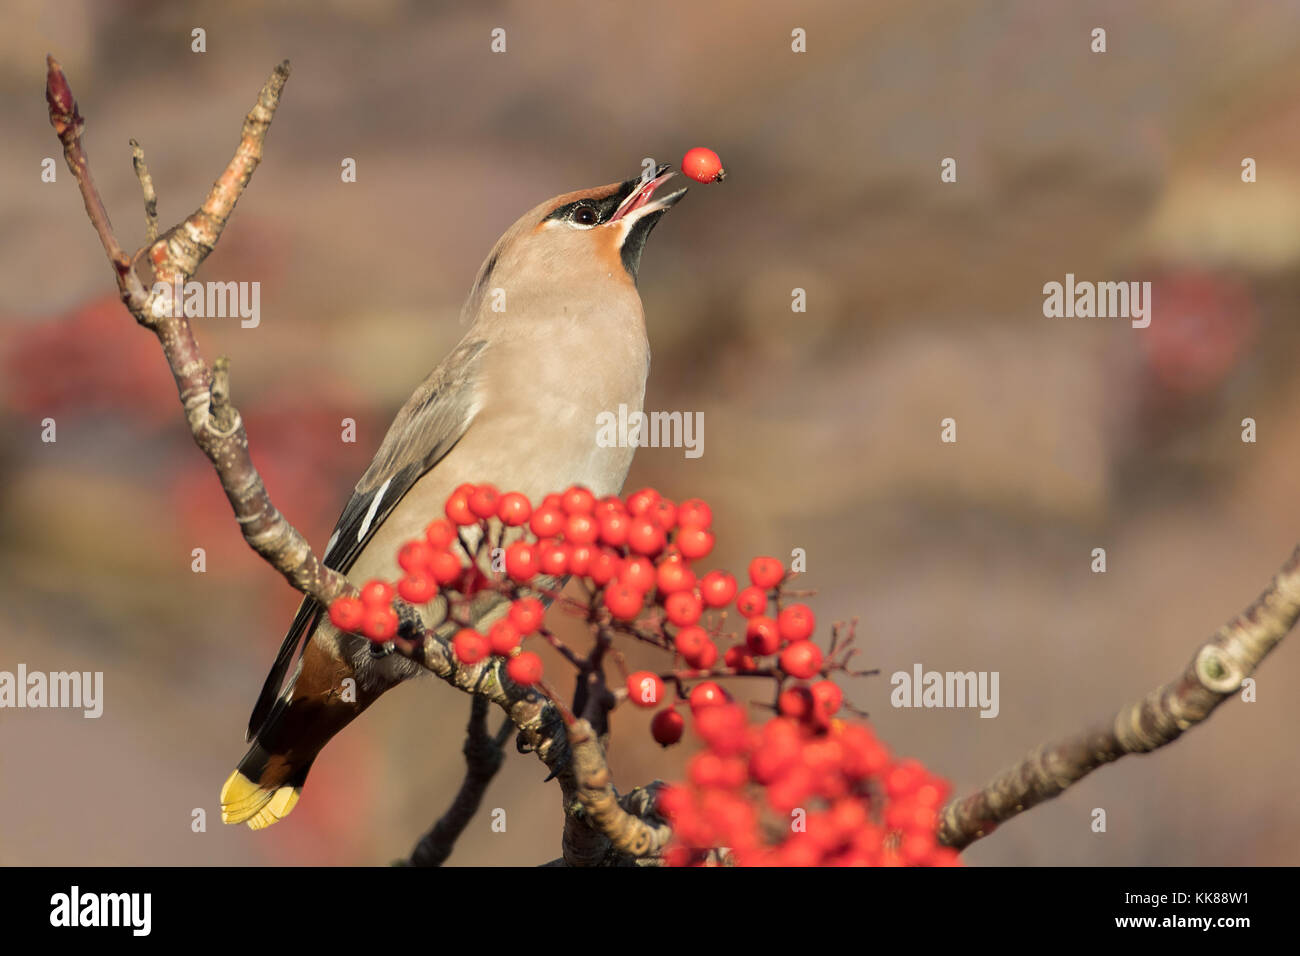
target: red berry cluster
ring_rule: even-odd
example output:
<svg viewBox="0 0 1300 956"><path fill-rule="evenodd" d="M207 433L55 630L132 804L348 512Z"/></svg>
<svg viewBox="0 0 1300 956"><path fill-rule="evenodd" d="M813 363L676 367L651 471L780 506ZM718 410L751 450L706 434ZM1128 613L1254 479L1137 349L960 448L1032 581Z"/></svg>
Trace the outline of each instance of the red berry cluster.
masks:
<svg viewBox="0 0 1300 956"><path fill-rule="evenodd" d="M405 543L397 556L404 576L394 584L371 580L353 597L338 598L329 608L334 626L410 652L416 636L400 636L394 597L417 606L445 598L448 618L459 626L450 643L453 654L469 666L496 654L512 680L527 687L541 684L542 659L521 644L539 636L587 671L603 673L605 651L619 638L649 644L674 656L671 668L630 672L619 695L636 707L656 709L650 732L665 747L682 740L687 707L708 748L691 759L688 786L665 790L661 806L678 830L672 862L697 862L712 848L728 846L739 863L952 863L956 855L935 845L936 816L946 787L914 762L895 763L867 728L835 718L845 701L831 674L847 673L852 641L833 629L827 652L814 642L815 614L789 586L793 577L775 557L756 557L749 563L746 588L724 570L697 572L695 564L713 551L712 511L702 499L674 502L651 488L599 499L578 485L534 503L518 492L501 493L490 483L458 487L423 538ZM719 680L761 678L773 683L776 718L755 729ZM586 659L544 626L547 602L583 616L598 640ZM482 632L471 614L471 597L490 588L507 599L506 612ZM556 589L566 575L581 580L587 600L562 597ZM724 632L730 614L738 615L743 633ZM796 810L797 827L770 818Z"/></svg>
<svg viewBox="0 0 1300 956"><path fill-rule="evenodd" d="M661 789L657 808L672 825L675 836L664 857L670 865L701 865L717 858L710 852L727 847L736 866L844 866L959 865L957 851L936 844L938 814L949 788L915 760L895 761L867 726L837 719L821 722L814 707L803 717L775 716L759 727L749 724L744 708L726 702L693 707L695 728L706 745L688 764L687 783Z"/></svg>
<svg viewBox="0 0 1300 956"><path fill-rule="evenodd" d="M543 597L555 597L547 583L571 574L584 579L592 601L582 609L593 623L604 619L612 629L675 652L689 670L667 674L668 678L743 675L808 680L831 669L820 647L811 640L816 619L807 604L787 602L782 589L789 576L780 561L771 557L755 557L748 566L749 586L739 591L735 576L717 569L698 576L693 563L710 555L715 543L710 506L699 498L676 503L651 488L599 499L580 485L545 497L537 508L520 492L500 493L491 483L459 486L446 501L445 516L430 523L423 538L405 543L397 558L404 574L395 587L383 581L368 581L358 597L341 597L330 605L330 620L341 630L363 634L378 643L394 639L400 622L391 604L395 595L416 606L444 596L454 618L476 592L492 587L511 599L510 611L483 635L465 618L451 645L460 662L473 665L492 653L509 659L508 672L517 683L535 685L543 675L540 657L519 647L524 637L543 632ZM824 722L839 709L842 697L836 684L825 680L784 690L778 701L781 712L795 716L816 711ZM636 706L657 707L665 698L664 677L645 671L628 676L627 697ZM745 621L744 639L720 654L718 646L722 616L732 605ZM501 571L485 574L482 553L508 529L523 529L502 551ZM653 723L654 738L666 746L681 738L680 722L663 713ZM689 691L692 702L700 693L726 693L710 680ZM473 546L463 533L475 527Z"/></svg>

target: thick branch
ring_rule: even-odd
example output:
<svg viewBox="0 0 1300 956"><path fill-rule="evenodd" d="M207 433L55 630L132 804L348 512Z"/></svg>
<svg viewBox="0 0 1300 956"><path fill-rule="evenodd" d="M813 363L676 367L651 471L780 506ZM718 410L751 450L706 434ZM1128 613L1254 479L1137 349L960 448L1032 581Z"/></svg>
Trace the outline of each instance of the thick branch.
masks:
<svg viewBox="0 0 1300 956"><path fill-rule="evenodd" d="M1207 718L1220 703L1237 692L1243 682L1300 618L1300 547L1297 548L1266 589L1249 608L1223 626L1198 652L1178 677L1121 710L1110 723L1035 750L1015 766L998 775L981 790L948 804L941 816L940 841L959 850L992 831L997 824L1059 794L1097 768L1126 755L1153 751L1176 740L1182 733Z"/></svg>
<svg viewBox="0 0 1300 956"><path fill-rule="evenodd" d="M409 863L413 866L441 866L450 855L459 837L478 810L487 788L504 761L503 745L512 725L506 722L495 737L488 732L489 703L484 697L474 696L471 701L471 712L463 751L467 766L465 778L451 806L418 843L411 855Z"/></svg>
<svg viewBox="0 0 1300 956"><path fill-rule="evenodd" d="M660 855L671 836L671 830L666 824L649 822L642 817L652 804L652 800L644 801L640 814L629 812L620 801L615 791L603 748L591 724L585 720L577 720L568 727L568 736L573 758L573 769L576 785L575 795L591 831L603 839L587 841L585 845L573 845L574 841L566 841L565 860L569 865L593 865L601 861L611 849L616 853L639 859Z"/></svg>

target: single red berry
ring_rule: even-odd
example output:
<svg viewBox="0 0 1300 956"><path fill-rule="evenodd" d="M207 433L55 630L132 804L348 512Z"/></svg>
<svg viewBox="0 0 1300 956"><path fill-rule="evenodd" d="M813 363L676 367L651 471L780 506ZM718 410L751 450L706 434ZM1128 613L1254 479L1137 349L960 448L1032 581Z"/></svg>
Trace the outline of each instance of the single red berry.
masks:
<svg viewBox="0 0 1300 956"><path fill-rule="evenodd" d="M426 539L434 550L446 550L457 538L455 529L451 523L445 519L439 518L431 522L426 529Z"/></svg>
<svg viewBox="0 0 1300 956"><path fill-rule="evenodd" d="M777 780L798 763L801 751L799 732L790 722L773 719L764 726L760 736L761 744L751 753L750 766L750 775L755 782L766 786ZM779 697L778 708L784 713L790 691L786 691Z"/></svg>
<svg viewBox="0 0 1300 956"><path fill-rule="evenodd" d="M635 619L642 609L644 601L644 592L623 582L617 582L605 589L604 596L604 602L615 618L627 621Z"/></svg>
<svg viewBox="0 0 1300 956"><path fill-rule="evenodd" d="M632 520L630 516L625 513L610 512L599 516L599 538L602 543L615 547L620 547L626 543Z"/></svg>
<svg viewBox="0 0 1300 956"><path fill-rule="evenodd" d="M536 547L531 542L517 541L507 547L505 553L505 564L506 572L512 580L521 583L527 583L540 571L540 563Z"/></svg>
<svg viewBox="0 0 1300 956"><path fill-rule="evenodd" d="M664 695L665 688L661 679L652 672L643 670L630 673L626 680L626 685L629 701L636 706L646 708L657 706L661 701Z"/></svg>
<svg viewBox="0 0 1300 956"><path fill-rule="evenodd" d="M731 698L720 685L712 681L705 681L692 688L689 694L689 703L693 713L698 713L702 708L729 702Z"/></svg>
<svg viewBox="0 0 1300 956"><path fill-rule="evenodd" d="M697 528L705 530L711 528L712 514L710 506L700 498L692 498L681 503L677 510L677 524L682 528Z"/></svg>
<svg viewBox="0 0 1300 956"><path fill-rule="evenodd" d="M748 777L745 762L736 757L724 757L711 751L696 753L688 762L687 771L688 778L695 786L706 789L734 789L743 785Z"/></svg>
<svg viewBox="0 0 1300 956"><path fill-rule="evenodd" d="M667 618L672 623L680 627L695 624L699 619L703 610L703 605L699 596L692 591L678 591L669 595L664 605Z"/></svg>
<svg viewBox="0 0 1300 956"><path fill-rule="evenodd" d="M805 686L795 686L782 691L778 698L778 711L781 715L801 720L812 714L815 703L809 688Z"/></svg>
<svg viewBox="0 0 1300 956"><path fill-rule="evenodd" d="M474 629L466 628L457 632L453 639L453 650L459 660L464 664L471 665L480 661L488 655L490 649L487 641L481 633Z"/></svg>
<svg viewBox="0 0 1300 956"><path fill-rule="evenodd" d="M671 531L676 525L677 508L674 502L669 499L660 497L643 513L648 517L665 532Z"/></svg>
<svg viewBox="0 0 1300 956"><path fill-rule="evenodd" d="M469 497L468 502L471 512L480 519L492 518L496 515L500 499L500 494L497 488L490 484L486 483L477 486L475 490Z"/></svg>
<svg viewBox="0 0 1300 956"><path fill-rule="evenodd" d="M476 523L478 519L469 506L469 496L462 493L456 493L449 497L446 503L445 510L446 516L453 524L463 526Z"/></svg>
<svg viewBox="0 0 1300 956"><path fill-rule="evenodd" d="M662 746L667 747L679 742L683 735L685 723L684 718L674 709L670 707L658 712L652 720L651 727L653 739Z"/></svg>
<svg viewBox="0 0 1300 956"><path fill-rule="evenodd" d="M835 801L828 812L828 822L832 831L842 837L852 838L863 828L871 823L868 809L861 800L849 798L844 798Z"/></svg>
<svg viewBox="0 0 1300 956"><path fill-rule="evenodd" d="M705 184L724 181L726 175L719 156L713 150L703 147L694 147L686 152L681 163L681 171L691 178Z"/></svg>
<svg viewBox="0 0 1300 956"><path fill-rule="evenodd" d="M378 580L370 580L360 590L360 598L363 604L368 608L387 606L391 604L395 593L393 587L385 582Z"/></svg>
<svg viewBox="0 0 1300 956"><path fill-rule="evenodd" d="M667 785L659 790L654 800L657 813L669 820L676 820L691 810L695 799L686 787Z"/></svg>
<svg viewBox="0 0 1300 956"><path fill-rule="evenodd" d="M577 544L570 547L568 551L568 569L569 573L580 576L584 576L588 574L596 553L594 547L588 544Z"/></svg>
<svg viewBox="0 0 1300 956"><path fill-rule="evenodd" d="M761 556L755 558L750 562L748 571L752 584L763 589L769 589L778 585L784 576L784 569L782 565L776 558Z"/></svg>
<svg viewBox="0 0 1300 956"><path fill-rule="evenodd" d="M710 670L716 662L718 657L718 650L713 641L709 639L700 649L698 653L692 656L684 655L688 665L695 669L702 670Z"/></svg>
<svg viewBox="0 0 1300 956"><path fill-rule="evenodd" d="M906 759L896 764L887 771L885 778L885 786L888 796L893 799L899 799L908 796L924 783L928 775L923 766L916 759Z"/></svg>
<svg viewBox="0 0 1300 956"><path fill-rule="evenodd" d="M690 560L698 560L704 558L712 551L715 542L714 535L707 530L697 527L688 527L679 531L676 536L675 543L684 557Z"/></svg>
<svg viewBox="0 0 1300 956"><path fill-rule="evenodd" d="M459 558L449 550L435 552L429 564L429 571L434 580L440 585L447 585L459 580L463 572L463 566Z"/></svg>
<svg viewBox="0 0 1300 956"><path fill-rule="evenodd" d="M728 573L715 570L706 574L700 583L701 596L705 604L710 607L723 607L730 603L736 594L737 583L734 577Z"/></svg>
<svg viewBox="0 0 1300 956"><path fill-rule="evenodd" d="M736 599L736 606L739 613L745 617L752 617L763 614L766 609L768 601L766 590L752 585L742 590Z"/></svg>
<svg viewBox="0 0 1300 956"><path fill-rule="evenodd" d="M545 496L542 501L540 507L554 509L563 510L562 505L563 499L561 494L557 493L550 493Z"/></svg>
<svg viewBox="0 0 1300 956"><path fill-rule="evenodd" d="M508 618L496 621L490 628L487 636L488 644L492 652L500 656L509 656L519 645L521 638L519 631Z"/></svg>
<svg viewBox="0 0 1300 956"><path fill-rule="evenodd" d="M631 521L628 534L628 547L635 553L652 556L661 551L666 543L666 536L664 530L650 517L643 515Z"/></svg>
<svg viewBox="0 0 1300 956"><path fill-rule="evenodd" d="M647 558L643 556L634 556L623 561L618 578L619 582L627 585L643 593L654 587L657 577L657 572L653 563Z"/></svg>
<svg viewBox="0 0 1300 956"><path fill-rule="evenodd" d="M724 656L724 664L739 673L751 671L756 668L756 662L745 645L735 645L727 650Z"/></svg>
<svg viewBox="0 0 1300 956"><path fill-rule="evenodd" d="M657 490L648 487L640 490L628 496L627 501L627 510L630 515L638 516L648 510L655 501L661 496Z"/></svg>
<svg viewBox="0 0 1300 956"><path fill-rule="evenodd" d="M607 495L596 502L593 512L598 518L610 514L616 513L627 514L626 505L622 499L616 495Z"/></svg>
<svg viewBox="0 0 1300 956"><path fill-rule="evenodd" d="M537 654L527 651L522 651L507 661L506 671L511 680L522 686L533 686L541 680L543 669L542 660Z"/></svg>
<svg viewBox="0 0 1300 956"><path fill-rule="evenodd" d="M790 644L782 652L779 660L781 669L787 674L800 679L809 679L819 672L823 663L823 655L821 649L810 640L801 640Z"/></svg>
<svg viewBox="0 0 1300 956"><path fill-rule="evenodd" d="M616 577L621 569L623 559L608 549L604 548L594 555L587 573L593 582L598 586L603 586Z"/></svg>
<svg viewBox="0 0 1300 956"><path fill-rule="evenodd" d="M596 501L594 495L587 488L580 486L572 486L563 493L561 501L562 510L568 515L589 514L593 512Z"/></svg>
<svg viewBox="0 0 1300 956"><path fill-rule="evenodd" d="M537 631L541 625L545 612L545 607L541 601L535 598L522 598L513 602L508 613L509 620L514 625L521 635L527 635Z"/></svg>
<svg viewBox="0 0 1300 956"><path fill-rule="evenodd" d="M666 595L693 588L696 580L694 571L682 560L667 559L660 562L656 570L656 586L659 592Z"/></svg>
<svg viewBox="0 0 1300 956"><path fill-rule="evenodd" d="M932 835L913 831L906 833L897 849L898 853L904 861L915 866L926 865L936 847Z"/></svg>
<svg viewBox="0 0 1300 956"><path fill-rule="evenodd" d="M822 680L813 684L810 689L815 702L824 714L830 716L838 712L843 702L843 693L837 684L830 680Z"/></svg>
<svg viewBox="0 0 1300 956"><path fill-rule="evenodd" d="M558 537L564 530L566 523L566 518L564 514L559 508L544 506L533 512L529 524L530 529L538 539Z"/></svg>
<svg viewBox="0 0 1300 956"><path fill-rule="evenodd" d="M591 545L597 541L600 533L599 523L595 517L589 513L579 513L569 515L563 536L569 544Z"/></svg>
<svg viewBox="0 0 1300 956"><path fill-rule="evenodd" d="M937 810L943 803L947 797L950 789L949 785L941 779L932 777L929 781L921 784L913 794L912 799L920 805L930 807Z"/></svg>
<svg viewBox="0 0 1300 956"><path fill-rule="evenodd" d="M851 779L859 780L880 775L888 766L891 758L887 749L882 745L869 728L859 724L846 724L838 735L845 749L844 774Z"/></svg>
<svg viewBox="0 0 1300 956"><path fill-rule="evenodd" d="M569 546L560 542L541 543L538 547L539 563L543 573L554 576L562 576L568 572L568 556Z"/></svg>
<svg viewBox="0 0 1300 956"><path fill-rule="evenodd" d="M673 637L674 647L688 662L701 654L705 645L712 643L710 636L704 628L692 624L692 626L682 627Z"/></svg>
<svg viewBox="0 0 1300 956"><path fill-rule="evenodd" d="M752 617L748 620L746 631L746 643L751 652L758 657L774 654L780 648L781 642L776 623L769 617L760 615Z"/></svg>
<svg viewBox="0 0 1300 956"><path fill-rule="evenodd" d="M423 604L429 602L438 593L438 584L426 571L409 574L401 579L398 586L398 592L402 598L412 604Z"/></svg>
<svg viewBox="0 0 1300 956"><path fill-rule="evenodd" d="M330 606L329 615L332 624L341 631L350 632L357 632L361 628L365 612L365 606L359 598L345 596L335 599Z"/></svg>
<svg viewBox="0 0 1300 956"><path fill-rule="evenodd" d="M777 618L778 629L783 640L794 642L809 638L814 631L815 621L814 614L808 606L803 604L795 604L782 609Z"/></svg>
<svg viewBox="0 0 1300 956"><path fill-rule="evenodd" d="M725 703L717 706L704 707L695 717L696 730L713 751L723 756L730 756L746 750L748 723L744 707L735 704Z"/></svg>
<svg viewBox="0 0 1300 956"><path fill-rule="evenodd" d="M365 609L363 624L363 632L368 639L377 642L384 642L390 639L396 634L399 622L395 612L390 606L373 606Z"/></svg>
<svg viewBox="0 0 1300 956"><path fill-rule="evenodd" d="M521 526L528 522L532 513L531 504L526 496L518 492L510 492L501 496L497 508L497 515L505 525L513 527Z"/></svg>
<svg viewBox="0 0 1300 956"><path fill-rule="evenodd" d="M413 540L403 545L398 555L398 565L407 572L417 572L424 571L432 557L434 550L427 541Z"/></svg>

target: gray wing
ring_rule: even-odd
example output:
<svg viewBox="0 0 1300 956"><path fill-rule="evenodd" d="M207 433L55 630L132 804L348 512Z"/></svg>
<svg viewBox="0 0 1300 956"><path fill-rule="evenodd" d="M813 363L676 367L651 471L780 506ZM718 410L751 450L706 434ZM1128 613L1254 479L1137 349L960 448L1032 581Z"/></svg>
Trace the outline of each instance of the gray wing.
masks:
<svg viewBox="0 0 1300 956"><path fill-rule="evenodd" d="M371 537L414 484L452 449L467 430L477 410L477 381L484 340L464 340L426 379L397 414L368 470L364 473L336 523L322 563L346 574ZM300 605L263 686L249 722L248 739L252 739L265 720L280 693L285 676L304 638L314 631L324 609L308 597Z"/></svg>

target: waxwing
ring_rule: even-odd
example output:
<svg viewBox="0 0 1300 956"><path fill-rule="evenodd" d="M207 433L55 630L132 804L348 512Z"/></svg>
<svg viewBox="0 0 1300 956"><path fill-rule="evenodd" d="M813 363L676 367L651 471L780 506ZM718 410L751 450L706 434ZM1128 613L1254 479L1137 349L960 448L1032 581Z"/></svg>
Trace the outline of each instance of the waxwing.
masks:
<svg viewBox="0 0 1300 956"><path fill-rule="evenodd" d="M502 490L520 491L534 501L572 485L584 485L598 497L620 492L632 459L633 447L601 447L597 442L597 415L622 405L641 411L649 363L649 349L636 278L645 241L662 214L686 193L685 188L654 198L673 173L666 164L636 179L556 196L529 211L504 233L481 267L462 314L471 323L464 338L421 384L399 412L335 526L322 560L359 586L369 580L398 578L397 550L443 513L446 498L462 483L490 482ZM313 761L325 744L385 691L420 671L416 664L361 637L338 632L318 603L306 598L296 613L252 714L248 730L251 748L224 784L221 794L222 820L261 829L280 820L293 809ZM490 593L472 607L476 624L482 628L506 608ZM428 623L449 627L436 600L423 610ZM296 657L298 665L287 684L284 679Z"/></svg>

